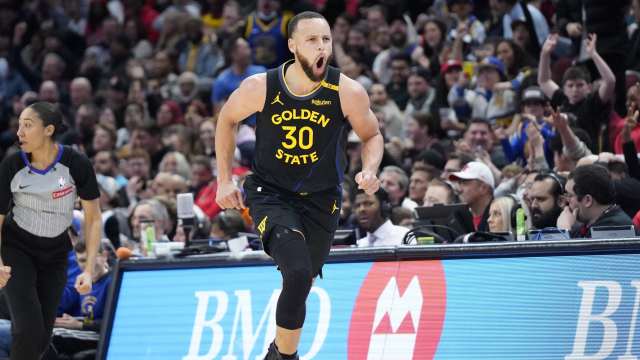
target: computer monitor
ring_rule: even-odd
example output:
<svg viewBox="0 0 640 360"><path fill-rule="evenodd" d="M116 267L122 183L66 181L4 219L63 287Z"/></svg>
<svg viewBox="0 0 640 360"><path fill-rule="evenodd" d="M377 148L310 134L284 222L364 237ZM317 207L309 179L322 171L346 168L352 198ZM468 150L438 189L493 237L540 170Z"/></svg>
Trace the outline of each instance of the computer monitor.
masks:
<svg viewBox="0 0 640 360"><path fill-rule="evenodd" d="M591 227L590 229L591 239L615 239L632 238L636 237L635 229L634 229L633 225L620 225L616 226L603 226Z"/></svg>
<svg viewBox="0 0 640 360"><path fill-rule="evenodd" d="M458 237L468 233L474 231L472 216L467 204L453 204L449 205L436 205L429 207L416 207L416 216L417 220L414 227L421 227L434 233L441 236L449 242L453 242Z"/></svg>
<svg viewBox="0 0 640 360"><path fill-rule="evenodd" d="M339 229L336 230L332 244L332 246L345 246L356 245L358 239L356 237L356 233L355 229Z"/></svg>

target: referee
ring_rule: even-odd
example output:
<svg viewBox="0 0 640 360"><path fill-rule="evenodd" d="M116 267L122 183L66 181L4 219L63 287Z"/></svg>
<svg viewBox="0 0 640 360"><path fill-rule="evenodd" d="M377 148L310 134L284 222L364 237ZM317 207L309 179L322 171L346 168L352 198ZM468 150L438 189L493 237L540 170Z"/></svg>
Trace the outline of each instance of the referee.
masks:
<svg viewBox="0 0 640 360"><path fill-rule="evenodd" d="M88 256L86 269L77 278L75 286L81 295L91 291L93 270L101 231L101 217L98 199L99 193L95 173L88 158L69 147L59 145L52 140L56 134L65 131L61 113L52 104L45 102L36 102L20 113L18 133L20 151L6 157L0 164L0 224L1 232L0 287L5 287L12 323L12 340L10 356L11 360L38 360L48 348L59 302L66 282L67 255L72 246L67 232L72 220L75 201L79 195L85 215L85 234Z"/></svg>

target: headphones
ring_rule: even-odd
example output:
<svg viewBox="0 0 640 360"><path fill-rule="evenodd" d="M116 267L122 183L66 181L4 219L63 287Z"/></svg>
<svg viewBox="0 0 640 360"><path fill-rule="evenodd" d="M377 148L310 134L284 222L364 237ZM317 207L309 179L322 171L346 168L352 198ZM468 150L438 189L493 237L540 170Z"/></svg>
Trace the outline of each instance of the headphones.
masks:
<svg viewBox="0 0 640 360"><path fill-rule="evenodd" d="M563 183L556 173L552 172L548 172L543 174L545 177L553 179L558 185L560 190L560 194L564 194L565 190Z"/></svg>
<svg viewBox="0 0 640 360"><path fill-rule="evenodd" d="M510 212L510 222L512 230L515 234L517 227L517 214L518 210L522 208L520 203L517 198L514 194L508 194L504 196L509 198L513 201L513 205L512 208Z"/></svg>
<svg viewBox="0 0 640 360"><path fill-rule="evenodd" d="M565 195L565 185L564 185L566 180L563 181L564 178L559 177L555 172L548 172L546 173L542 173L541 176L545 179L551 179L558 185L559 191L556 195L555 191L552 192L553 197L554 195L556 205L560 204L560 198L561 200L564 193Z"/></svg>

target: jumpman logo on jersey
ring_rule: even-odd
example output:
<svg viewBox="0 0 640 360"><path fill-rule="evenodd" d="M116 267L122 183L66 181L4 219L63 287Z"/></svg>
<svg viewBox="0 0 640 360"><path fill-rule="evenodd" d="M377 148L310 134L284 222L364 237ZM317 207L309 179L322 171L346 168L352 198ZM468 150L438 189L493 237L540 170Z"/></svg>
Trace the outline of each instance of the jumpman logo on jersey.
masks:
<svg viewBox="0 0 640 360"><path fill-rule="evenodd" d="M336 210L340 210L339 209L337 206L337 200L334 200L334 201L331 212L332 216L334 214Z"/></svg>
<svg viewBox="0 0 640 360"><path fill-rule="evenodd" d="M262 220L257 227L258 231L259 231L261 236L262 236L266 229L266 224L268 217L269 216L265 216Z"/></svg>
<svg viewBox="0 0 640 360"><path fill-rule="evenodd" d="M280 99L280 91L279 91L274 99L271 103L271 105L277 104L277 103L283 106L284 106L284 104Z"/></svg>

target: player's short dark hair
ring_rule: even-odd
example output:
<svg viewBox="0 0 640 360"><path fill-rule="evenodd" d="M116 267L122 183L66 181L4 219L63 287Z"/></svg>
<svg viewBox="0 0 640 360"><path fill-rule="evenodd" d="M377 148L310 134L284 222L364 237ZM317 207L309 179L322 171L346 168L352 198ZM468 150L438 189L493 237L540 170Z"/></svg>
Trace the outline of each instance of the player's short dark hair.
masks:
<svg viewBox="0 0 640 360"><path fill-rule="evenodd" d="M580 66L570 66L566 71L563 76L562 82L563 84L570 80L583 80L588 83L591 83L591 77L588 71L584 67Z"/></svg>
<svg viewBox="0 0 640 360"><path fill-rule="evenodd" d="M610 177L610 171L605 167L598 164L581 166L577 168L570 174L569 179L573 179L574 183L574 192L580 201L584 196L589 195L600 205L607 205L615 203L615 188L613 182Z"/></svg>
<svg viewBox="0 0 640 360"><path fill-rule="evenodd" d="M291 18L287 25L287 32L288 38L292 38L292 36L296 29L298 24L301 20L312 19L323 19L326 21L325 17L319 13L312 11L305 11L298 14Z"/></svg>
<svg viewBox="0 0 640 360"><path fill-rule="evenodd" d="M68 128L64 120L62 113L57 105L48 102L40 101L31 104L28 108L35 112L42 121L44 127L51 125L55 126L54 127L54 132L52 137L65 132Z"/></svg>

